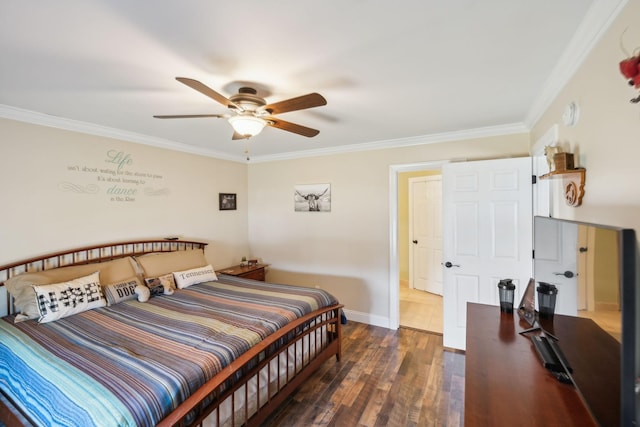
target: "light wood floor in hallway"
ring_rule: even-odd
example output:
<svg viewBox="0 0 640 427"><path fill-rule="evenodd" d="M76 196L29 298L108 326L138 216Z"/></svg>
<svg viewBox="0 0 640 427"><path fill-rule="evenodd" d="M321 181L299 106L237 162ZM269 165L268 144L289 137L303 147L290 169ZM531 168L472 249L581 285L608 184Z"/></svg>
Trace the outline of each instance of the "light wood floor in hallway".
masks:
<svg viewBox="0 0 640 427"><path fill-rule="evenodd" d="M400 326L406 327L442 334L443 329L442 297L438 295L427 292L409 288L408 281L401 281L399 294L400 298Z"/></svg>
<svg viewBox="0 0 640 427"><path fill-rule="evenodd" d="M334 358L328 361L287 400L264 425L270 427L302 427L325 426L349 427L462 426L464 419L464 355L443 350L442 336L415 330L402 328L396 331L350 321L343 329L342 360L337 363Z"/></svg>

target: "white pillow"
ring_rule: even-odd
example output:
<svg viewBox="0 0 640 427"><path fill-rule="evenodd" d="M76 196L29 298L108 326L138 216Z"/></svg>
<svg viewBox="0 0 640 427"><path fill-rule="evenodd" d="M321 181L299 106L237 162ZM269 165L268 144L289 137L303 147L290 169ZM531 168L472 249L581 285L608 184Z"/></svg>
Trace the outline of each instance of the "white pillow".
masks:
<svg viewBox="0 0 640 427"><path fill-rule="evenodd" d="M137 296L139 302L147 302L150 298L150 291L148 287L140 285L135 288L135 292Z"/></svg>
<svg viewBox="0 0 640 427"><path fill-rule="evenodd" d="M173 273L177 287L182 289L195 284L210 281L216 281L217 277L213 268L210 264L209 265L202 267L192 269Z"/></svg>
<svg viewBox="0 0 640 427"><path fill-rule="evenodd" d="M38 322L43 323L52 321L98 307L104 307L106 303L99 280L99 271L92 274L65 282L46 285L33 285L37 304L40 315Z"/></svg>

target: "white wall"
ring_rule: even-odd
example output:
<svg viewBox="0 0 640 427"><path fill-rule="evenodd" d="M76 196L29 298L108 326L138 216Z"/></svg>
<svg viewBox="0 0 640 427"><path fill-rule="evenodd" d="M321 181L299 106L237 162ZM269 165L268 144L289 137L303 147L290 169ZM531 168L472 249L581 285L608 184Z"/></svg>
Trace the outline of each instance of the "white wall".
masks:
<svg viewBox="0 0 640 427"><path fill-rule="evenodd" d="M9 120L0 119L0 156L2 163L0 170L0 265L41 254L98 243L177 235L185 239L203 240L209 243L207 258L218 268L237 263L248 250L247 225L247 165L215 159ZM218 192L238 193L238 211L218 211ZM115 186L130 192L128 202L124 194L109 194ZM118 152L123 163L120 168L109 160L118 160ZM122 180L113 183L109 178Z"/></svg>
<svg viewBox="0 0 640 427"><path fill-rule="evenodd" d="M531 141L535 141L555 123L559 124L559 142L569 151L576 152L578 165L587 168L585 194L582 205L577 208L568 207L560 197L555 200L552 215L556 217L628 227L640 230L640 191L638 185L640 178L640 104L632 104L628 100L638 95L640 91L629 86L619 71L618 63L625 57L620 47L621 39L629 52L640 47L640 26L637 21L640 14L640 0L630 0L628 4L578 69L574 76L532 130ZM567 127L562 124L561 116L566 105L574 100L580 107L580 119L575 127ZM560 189L557 182L554 186L557 195Z"/></svg>
<svg viewBox="0 0 640 427"><path fill-rule="evenodd" d="M261 257L272 266L267 279L272 281L318 286L331 292L344 304L354 319L384 326L389 326L389 301L390 287L399 285L389 283L390 226L389 207L389 172L392 165L465 158L469 159L496 158L526 154L529 141L527 134L514 135L395 149L390 149L254 164L249 167L249 234L252 255ZM331 183L332 209L330 213L314 212L293 212L293 197L295 184Z"/></svg>

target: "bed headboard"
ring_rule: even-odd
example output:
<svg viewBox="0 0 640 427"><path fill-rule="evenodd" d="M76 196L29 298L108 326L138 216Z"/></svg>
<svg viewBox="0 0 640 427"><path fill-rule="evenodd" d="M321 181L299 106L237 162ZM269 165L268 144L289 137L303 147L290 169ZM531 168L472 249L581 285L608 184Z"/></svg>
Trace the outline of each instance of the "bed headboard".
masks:
<svg viewBox="0 0 640 427"><path fill-rule="evenodd" d="M62 267L103 262L129 256L139 256L147 253L158 252L170 252L205 248L208 243L192 241L161 239L163 240L144 240L120 242L90 246L47 254L0 266L0 307L8 307L6 312L11 312L11 301L8 301L4 281L19 274L26 272L37 272ZM8 314L0 308L0 315ZM7 300L6 304L2 304L2 300Z"/></svg>

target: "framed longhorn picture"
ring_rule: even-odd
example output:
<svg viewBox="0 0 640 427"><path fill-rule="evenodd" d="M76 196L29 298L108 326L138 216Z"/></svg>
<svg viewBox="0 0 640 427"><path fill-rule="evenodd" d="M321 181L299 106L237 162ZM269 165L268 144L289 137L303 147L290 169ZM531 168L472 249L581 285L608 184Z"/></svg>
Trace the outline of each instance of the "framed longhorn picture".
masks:
<svg viewBox="0 0 640 427"><path fill-rule="evenodd" d="M305 185L295 185L294 190L294 210L297 212L331 212L331 184L307 184Z"/></svg>

